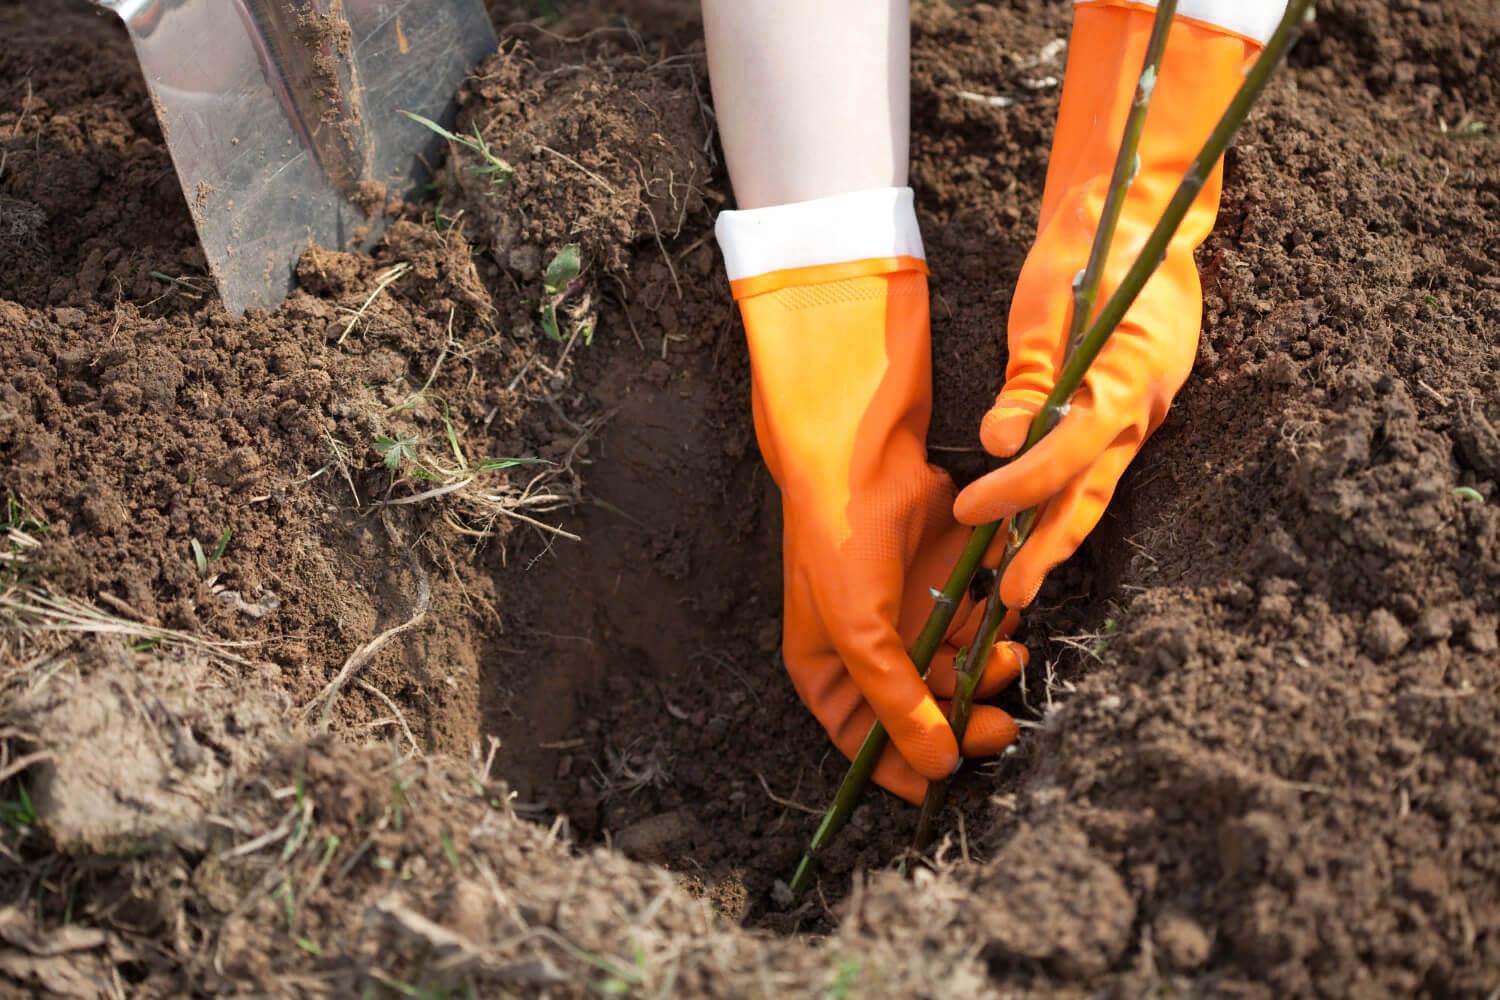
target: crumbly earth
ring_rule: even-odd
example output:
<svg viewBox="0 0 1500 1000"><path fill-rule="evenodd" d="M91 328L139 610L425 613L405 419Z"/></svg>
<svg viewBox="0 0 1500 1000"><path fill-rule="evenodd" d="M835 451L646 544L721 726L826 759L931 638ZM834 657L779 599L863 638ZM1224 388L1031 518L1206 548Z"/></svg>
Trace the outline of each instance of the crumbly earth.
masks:
<svg viewBox="0 0 1500 1000"><path fill-rule="evenodd" d="M371 256L313 249L300 265L301 288L280 309L231 320L219 306L127 39L105 13L0 1L0 500L0 993L167 996L194 993L500 995L978 995L1003 993L1488 996L1500 979L1500 185L1500 15L1487 0L1328 0L1228 158L1221 221L1200 255L1207 305L1197 371L1085 549L1052 577L1025 625L1033 669L1001 702L1031 725L1016 751L965 776L939 862L905 879L890 869L912 831L911 809L874 796L830 854L820 897L786 912L771 901L843 771L778 667L779 509L754 447L741 336L710 235L713 212L730 204L691 3L489 5L505 41L459 95L462 130L476 127L515 173L496 185L464 149L439 168L432 198L406 207ZM1069 16L1063 3L1009 0L992 5L919 3L915 23L913 175L934 275L935 455L961 482L985 468L973 431L1004 370L1003 322L1039 202ZM548 265L576 244L583 272L549 291Z"/></svg>

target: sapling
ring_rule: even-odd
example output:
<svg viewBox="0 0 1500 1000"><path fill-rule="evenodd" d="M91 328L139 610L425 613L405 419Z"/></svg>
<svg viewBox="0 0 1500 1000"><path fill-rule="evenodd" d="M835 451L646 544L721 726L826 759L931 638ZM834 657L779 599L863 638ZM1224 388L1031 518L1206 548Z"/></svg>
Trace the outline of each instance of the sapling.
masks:
<svg viewBox="0 0 1500 1000"><path fill-rule="evenodd" d="M1074 278L1072 306L1062 365L1065 370L1082 345L1098 297L1110 248L1130 186L1140 170L1140 143L1176 9L1178 0L1159 0L1132 104L1126 119L1121 144L1114 163L1105 200L1085 268ZM1038 511L1032 508L1009 521L1004 553L994 579L975 642L955 662L955 693L947 719L960 746L965 734L974 693L1006 615L999 594L1001 577L1037 522ZM936 820L946 800L948 781L930 782L913 839L913 849L922 852L933 839ZM1044 407L1033 421L1023 452L1057 423L1057 407Z"/></svg>
<svg viewBox="0 0 1500 1000"><path fill-rule="evenodd" d="M1015 458L1029 450L1057 423L1090 367L1165 255L1166 249L1213 168L1263 92L1274 69L1290 47L1302 22L1311 18L1315 0L1290 0L1280 21L1234 97L1187 170L1169 204L1122 281L1091 322L1087 320L1102 272L1107 240L1096 239L1090 255L1090 265L1076 281L1067 360L1058 379L1030 427L1026 441ZM814 877L817 857L846 824L889 738L877 721L862 744L793 875L789 888L794 896L808 889ZM998 522L976 527L943 589L935 594L935 606L912 648L911 657L918 672L924 674L984 556L1002 525ZM975 643L961 659L950 718L960 745L972 698L1005 612L995 583ZM996 581L1024 544L1037 517L1031 509L1006 521L1006 543ZM1115 198L1121 176L1127 188L1134 169L1134 155L1117 161L1112 177L1110 197ZM1154 72L1144 73L1135 101L1148 100L1156 82ZM1171 15L1165 3L1157 7L1158 26Z"/></svg>

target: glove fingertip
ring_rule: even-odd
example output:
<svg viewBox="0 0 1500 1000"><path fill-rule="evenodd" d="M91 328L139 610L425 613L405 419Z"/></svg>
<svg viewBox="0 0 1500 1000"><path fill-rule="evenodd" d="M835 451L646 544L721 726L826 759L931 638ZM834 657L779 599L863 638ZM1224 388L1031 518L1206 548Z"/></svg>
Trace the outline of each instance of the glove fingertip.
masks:
<svg viewBox="0 0 1500 1000"><path fill-rule="evenodd" d="M995 646L976 689L976 698L991 698L1010 686L1024 671L1028 658L1025 647L1020 644L1002 641Z"/></svg>
<svg viewBox="0 0 1500 1000"><path fill-rule="evenodd" d="M1006 458L1013 456L1024 444L1035 413L1034 409L1016 405L1002 401L989 411L981 421L980 436L982 445L992 456Z"/></svg>
<svg viewBox="0 0 1500 1000"><path fill-rule="evenodd" d="M941 725L932 727L914 727L887 726L897 750L915 772L929 781L945 779L953 773L959 762L958 744L945 720L941 720Z"/></svg>
<svg viewBox="0 0 1500 1000"><path fill-rule="evenodd" d="M997 474L992 473L972 483L959 493L953 504L953 517L961 524L977 526L1001 519L1014 511L1014 504L1003 492L995 490L989 479ZM1001 546L1000 551L1003 555L1003 539L996 539ZM987 554L994 552L994 542Z"/></svg>
<svg viewBox="0 0 1500 1000"><path fill-rule="evenodd" d="M975 706L965 734L964 753L966 757L984 757L998 754L1014 743L1019 736L1019 728L1012 717L1002 710L989 706Z"/></svg>
<svg viewBox="0 0 1500 1000"><path fill-rule="evenodd" d="M1034 601L1051 566L1044 569L1034 568L1021 562L1019 558L1007 571L1001 582L1001 598L1009 609L1017 615Z"/></svg>

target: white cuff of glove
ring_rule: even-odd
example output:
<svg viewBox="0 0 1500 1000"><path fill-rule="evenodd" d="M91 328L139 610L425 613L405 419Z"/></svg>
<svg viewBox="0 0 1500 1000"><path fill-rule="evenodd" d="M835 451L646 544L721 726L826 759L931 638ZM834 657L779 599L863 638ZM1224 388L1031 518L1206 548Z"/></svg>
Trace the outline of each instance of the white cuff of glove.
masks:
<svg viewBox="0 0 1500 1000"><path fill-rule="evenodd" d="M835 264L875 258L904 257L925 260L911 187L898 187L858 191L815 200L749 210L720 212L714 232L725 259L728 276L731 282L786 269Z"/></svg>

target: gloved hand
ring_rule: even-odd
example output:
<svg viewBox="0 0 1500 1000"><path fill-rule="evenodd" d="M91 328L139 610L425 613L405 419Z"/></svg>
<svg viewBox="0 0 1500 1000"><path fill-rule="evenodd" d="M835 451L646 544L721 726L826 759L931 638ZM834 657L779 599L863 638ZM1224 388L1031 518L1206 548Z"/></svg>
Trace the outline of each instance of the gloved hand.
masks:
<svg viewBox="0 0 1500 1000"><path fill-rule="evenodd" d="M878 784L912 802L920 801L928 780L948 777L959 763L958 747L936 696L952 695L954 653L976 632L980 615L966 600L923 683L907 653L934 603L930 588L942 586L969 534L951 515L953 488L946 475L926 463L925 438L932 406L926 270L920 259L897 256L784 270L733 282L749 341L755 426L764 459L783 496L785 592L784 657L795 688L844 754L852 758L877 717L893 740L873 775ZM992 756L1018 735L1013 719L997 708L976 705L964 741L964 756ZM1025 662L1024 646L999 642L978 690L990 696L1014 680Z"/></svg>
<svg viewBox="0 0 1500 1000"><path fill-rule="evenodd" d="M1030 604L1048 572L1072 554L1098 522L1128 464L1159 425L1190 372L1196 352L1202 309L1201 290L1193 253L1212 229L1219 202L1223 163L1216 164L1154 275L1088 372L1062 421L1027 454L974 482L959 495L953 511L960 522L977 526L1044 503L1031 537L1016 556L1002 580L1002 598L1013 610ZM1075 277L1086 265L1153 22L1152 11L1106 3L1076 8L1059 116L1044 191L1037 239L1020 273L1009 318L1009 360L1005 385L981 425L981 442L990 453L1003 459L1016 454L1061 369ZM1171 29L1140 144L1140 169L1131 186L1110 251L1097 305L1102 305L1131 266L1196 153L1231 100L1259 47L1245 38L1180 18Z"/></svg>

